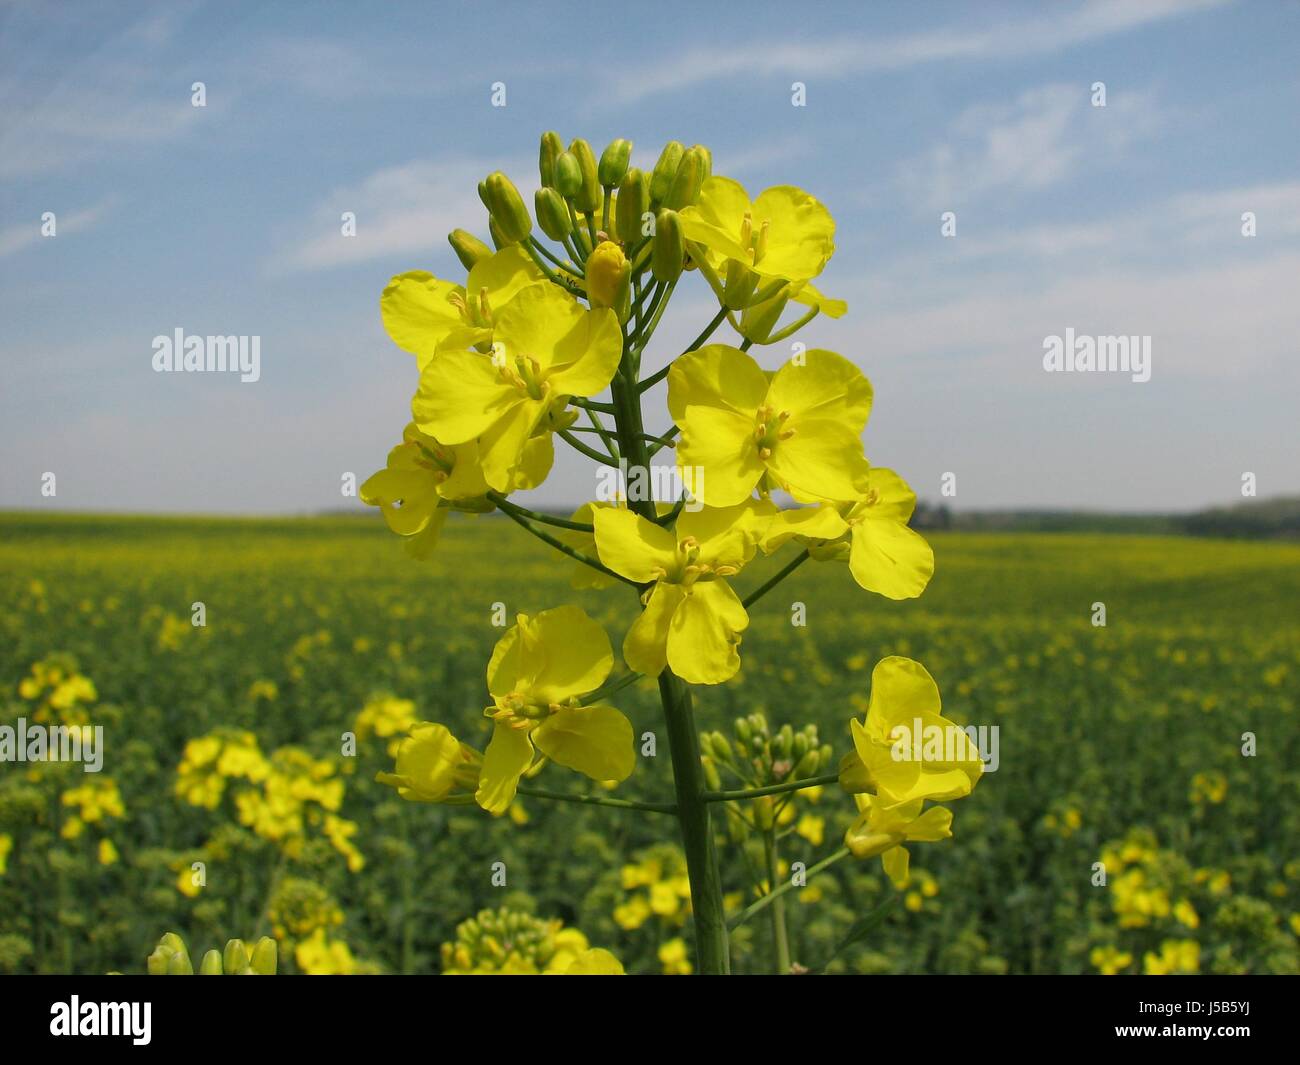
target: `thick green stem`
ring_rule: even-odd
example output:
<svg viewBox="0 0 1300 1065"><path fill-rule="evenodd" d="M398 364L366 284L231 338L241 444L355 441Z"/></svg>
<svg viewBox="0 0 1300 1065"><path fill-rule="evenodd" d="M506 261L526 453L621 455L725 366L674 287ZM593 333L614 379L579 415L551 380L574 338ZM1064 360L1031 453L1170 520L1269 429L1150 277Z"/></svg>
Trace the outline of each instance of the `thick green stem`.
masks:
<svg viewBox="0 0 1300 1065"><path fill-rule="evenodd" d="M716 857L709 807L703 800L705 783L689 688L670 670L666 668L658 679L667 724L677 803L677 813L691 888L697 967L700 974L727 974L730 970L727 926L723 905L721 878Z"/></svg>

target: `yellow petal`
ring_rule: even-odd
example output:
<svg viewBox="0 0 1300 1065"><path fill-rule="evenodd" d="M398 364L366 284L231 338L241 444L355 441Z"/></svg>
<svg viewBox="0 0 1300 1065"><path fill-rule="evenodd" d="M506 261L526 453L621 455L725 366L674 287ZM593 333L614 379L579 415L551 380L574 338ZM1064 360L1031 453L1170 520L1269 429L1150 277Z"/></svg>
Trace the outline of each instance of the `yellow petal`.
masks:
<svg viewBox="0 0 1300 1065"><path fill-rule="evenodd" d="M673 616L684 596L681 586L660 582L655 585L645 608L629 629L623 644L624 660L630 669L648 676L657 676L667 664L667 644Z"/></svg>
<svg viewBox="0 0 1300 1065"><path fill-rule="evenodd" d="M699 684L718 684L730 679L739 670L738 634L748 626L749 618L743 606L725 579L696 582L672 616L667 645L668 664L685 682Z"/></svg>
<svg viewBox="0 0 1300 1065"><path fill-rule="evenodd" d="M767 462L767 468L780 485L798 501L808 503L826 501L847 502L858 498L865 488L870 467L864 455L858 431L841 421L805 418L799 420L796 435L777 444Z"/></svg>
<svg viewBox="0 0 1300 1065"><path fill-rule="evenodd" d="M619 711L611 707L598 705L563 709L553 714L534 730L532 738L538 749L558 764L582 773L596 781L625 780L631 773L636 762L631 722Z"/></svg>
<svg viewBox="0 0 1300 1065"><path fill-rule="evenodd" d="M612 669L613 656L608 637L603 628L579 607L567 605L540 612L532 618L533 631L540 644L542 663L532 676L529 691L535 701L541 703L558 703L593 691L603 683Z"/></svg>
<svg viewBox="0 0 1300 1065"><path fill-rule="evenodd" d="M620 508L600 508L593 515L596 545L602 565L637 583L650 583L673 568L677 560L675 536L672 532L633 512Z"/></svg>
<svg viewBox="0 0 1300 1065"><path fill-rule="evenodd" d="M768 389L767 377L752 357L736 348L714 343L680 356L673 364L668 376L669 390L668 404L673 421L681 425L692 405L728 409L743 414L752 422L754 414L763 401Z"/></svg>
<svg viewBox="0 0 1300 1065"><path fill-rule="evenodd" d="M836 353L821 349L813 349L806 352L801 365L792 360L784 364L773 376L766 400L774 410L791 412L785 427L797 429L802 419L821 419L841 422L857 434L865 427L871 410L873 395L872 386L857 366Z"/></svg>
<svg viewBox="0 0 1300 1065"><path fill-rule="evenodd" d="M496 815L504 814L514 799L519 779L530 766L533 755L533 747L525 730L514 729L502 723L497 723L485 753L478 787L475 798L480 807Z"/></svg>
<svg viewBox="0 0 1300 1065"><path fill-rule="evenodd" d="M381 315L385 329L395 345L421 358L421 367L434 353L438 346L451 330L464 326L465 322L458 307L450 301L455 297L464 300L464 287L437 278L425 271L412 271L392 278L381 296Z"/></svg>
<svg viewBox="0 0 1300 1065"><path fill-rule="evenodd" d="M713 507L726 507L741 503L751 496L764 470L754 433L756 425L754 418L727 408L697 405L689 407L689 413L680 421L681 437L677 450L677 460L683 483L693 498Z"/></svg>
<svg viewBox="0 0 1300 1065"><path fill-rule="evenodd" d="M449 445L464 443L481 435L522 401L521 394L515 387L503 381L491 357L467 350L443 351L421 373L418 389L412 403L413 418L420 430Z"/></svg>
<svg viewBox="0 0 1300 1065"><path fill-rule="evenodd" d="M927 586L934 572L934 553L925 539L907 525L892 520L863 520L853 527L849 565L854 578L862 588L894 600L903 600L920 596Z"/></svg>
<svg viewBox="0 0 1300 1065"><path fill-rule="evenodd" d="M622 965L614 955L606 950L597 948L585 951L577 956L564 972L564 975L578 975L599 976L626 975Z"/></svg>
<svg viewBox="0 0 1300 1065"><path fill-rule="evenodd" d="M902 846L897 846L885 851L881 856L884 869L896 888L901 889L906 886L909 880L909 854L906 848Z"/></svg>
<svg viewBox="0 0 1300 1065"><path fill-rule="evenodd" d="M786 185L772 187L761 193L753 203L753 224L756 229L766 222L769 226L765 253L755 266L761 274L797 281L807 280L819 275L833 253L835 224L828 210L815 198L801 189Z"/></svg>

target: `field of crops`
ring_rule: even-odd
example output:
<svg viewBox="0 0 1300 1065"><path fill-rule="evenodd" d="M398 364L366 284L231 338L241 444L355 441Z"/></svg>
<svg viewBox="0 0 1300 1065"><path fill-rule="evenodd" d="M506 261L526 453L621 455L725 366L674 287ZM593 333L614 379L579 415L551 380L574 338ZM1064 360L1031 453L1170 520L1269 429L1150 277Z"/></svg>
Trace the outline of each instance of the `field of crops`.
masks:
<svg viewBox="0 0 1300 1065"><path fill-rule="evenodd" d="M0 709L3 719L103 725L103 772L57 763L0 764L0 971L138 972L161 933L178 930L197 949L272 933L280 943L281 972L436 972L491 964L502 942L579 943L577 935L519 917L456 928L486 908L559 920L636 972L689 972L688 894L672 818L523 797L499 820L476 808L408 803L373 778L391 767L390 736L412 719L440 720L479 747L486 736L484 663L513 615L577 601L619 641L636 608L633 597L570 590L565 567L504 519L456 516L432 562L411 561L377 519L239 520L0 516ZM1300 546L1141 536L932 534L937 573L923 598L899 604L861 593L841 565L810 563L753 609L738 683L695 691L700 727L731 732L736 717L762 711L772 726L814 724L837 758L850 748L849 717L864 714L873 664L893 653L921 660L940 684L946 713L959 722L999 727L998 765L956 809L952 840L914 847L911 885L872 933L834 956L832 972L1300 972ZM792 958L820 969L853 923L894 891L875 859L839 862L788 898ZM813 863L838 846L855 807L830 787L798 796L782 816L781 863ZM718 837L730 907L752 901L756 855L723 827ZM672 798L666 742L615 793L644 800ZM754 919L732 936L736 971L771 971L770 924ZM640 737L660 727L654 685L645 681L614 697ZM755 562L737 582L743 595L781 565L782 557ZM573 774L543 774L536 784L579 794L591 786ZM806 626L791 625L793 601L806 604ZM221 775L204 757L224 742Z"/></svg>

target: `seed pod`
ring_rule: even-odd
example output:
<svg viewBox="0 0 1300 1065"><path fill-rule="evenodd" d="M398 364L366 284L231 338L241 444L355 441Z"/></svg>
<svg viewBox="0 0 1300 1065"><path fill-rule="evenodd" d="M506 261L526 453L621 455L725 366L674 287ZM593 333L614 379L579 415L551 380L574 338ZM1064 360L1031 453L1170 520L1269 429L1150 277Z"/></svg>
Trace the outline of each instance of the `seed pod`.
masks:
<svg viewBox="0 0 1300 1065"><path fill-rule="evenodd" d="M581 138L576 138L570 143L568 151L577 161L581 175L581 187L574 198L576 208L587 214L593 213L600 207L602 200L602 191L598 176L596 159L588 142Z"/></svg>
<svg viewBox="0 0 1300 1065"><path fill-rule="evenodd" d="M693 205L698 201L701 188L706 176L706 162L703 154L698 148L693 148L684 153L664 201L665 205L675 210L679 210Z"/></svg>
<svg viewBox="0 0 1300 1065"><path fill-rule="evenodd" d="M629 246L637 242L641 237L642 218L650 206L650 179L642 170L633 168L628 171L619 188L615 212L615 223L616 235L623 244Z"/></svg>
<svg viewBox="0 0 1300 1065"><path fill-rule="evenodd" d="M550 130L541 135L539 154L539 171L543 187L554 187L554 167L556 159L564 150L563 143L558 133Z"/></svg>
<svg viewBox="0 0 1300 1065"><path fill-rule="evenodd" d="M684 267L685 255L684 237L677 212L664 208L659 211L656 217L656 227L652 248L651 265L652 273L656 280L665 283L675 281L680 275Z"/></svg>
<svg viewBox="0 0 1300 1065"><path fill-rule="evenodd" d="M611 142L602 154L597 169L598 180L601 186L607 189L619 186L628 170L632 148L632 141L620 138Z"/></svg>
<svg viewBox="0 0 1300 1065"><path fill-rule="evenodd" d="M554 166L554 187L566 200L572 200L576 198L582 188L582 174L578 159L571 153L566 151L557 156Z"/></svg>
<svg viewBox="0 0 1300 1065"><path fill-rule="evenodd" d="M652 202L656 204L662 203L666 200L684 153L684 147L680 142L670 141L664 148L652 172L650 190Z"/></svg>
<svg viewBox="0 0 1300 1065"><path fill-rule="evenodd" d="M489 212L508 244L516 244L528 237L532 229L532 221L517 189L507 176L498 171L491 174L485 181Z"/></svg>
<svg viewBox="0 0 1300 1065"><path fill-rule="evenodd" d="M462 229L457 229L448 235L448 240L458 259L467 271L472 269L480 261L493 255L492 249L471 234Z"/></svg>
<svg viewBox="0 0 1300 1065"><path fill-rule="evenodd" d="M562 241L572 230L572 220L566 204L558 192L552 188L540 188L535 195L535 211L538 223L547 237L554 241Z"/></svg>

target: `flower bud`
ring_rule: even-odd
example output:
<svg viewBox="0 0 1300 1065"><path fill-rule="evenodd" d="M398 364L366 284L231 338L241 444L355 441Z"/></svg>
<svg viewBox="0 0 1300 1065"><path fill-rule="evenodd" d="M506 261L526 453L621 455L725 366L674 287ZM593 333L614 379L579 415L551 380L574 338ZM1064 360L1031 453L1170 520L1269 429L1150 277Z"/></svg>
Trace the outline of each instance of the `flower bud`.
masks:
<svg viewBox="0 0 1300 1065"><path fill-rule="evenodd" d="M652 274L657 281L668 283L676 280L680 275L684 266L685 254L684 237L677 212L664 208L659 211L656 217L655 234L652 247L651 266Z"/></svg>
<svg viewBox="0 0 1300 1065"><path fill-rule="evenodd" d="M238 974L248 967L248 950L241 939L231 939L226 944L223 955L223 966L225 974Z"/></svg>
<svg viewBox="0 0 1300 1065"><path fill-rule="evenodd" d="M628 170L632 148L632 141L620 138L611 142L602 154L597 170L599 184L605 188L613 188L621 183Z"/></svg>
<svg viewBox="0 0 1300 1065"><path fill-rule="evenodd" d="M592 307L617 307L629 284L630 265L621 247L610 241L602 241L589 256L586 265L586 277L587 291Z"/></svg>
<svg viewBox="0 0 1300 1065"><path fill-rule="evenodd" d="M502 231L494 218L489 217L489 231L491 239L496 250L501 250L512 243L506 239Z"/></svg>
<svg viewBox="0 0 1300 1065"><path fill-rule="evenodd" d="M277 970L278 956L278 947L275 940L264 935L255 946L250 964L254 973L261 975L275 975Z"/></svg>
<svg viewBox="0 0 1300 1065"><path fill-rule="evenodd" d="M704 169L704 179L706 180L712 176L712 154L710 149L705 146L700 144L693 145L691 150L699 153L703 161Z"/></svg>
<svg viewBox="0 0 1300 1065"><path fill-rule="evenodd" d="M147 958L147 970L150 975L166 975L169 960L176 952L161 942Z"/></svg>
<svg viewBox="0 0 1300 1065"><path fill-rule="evenodd" d="M750 741L752 733L749 723L745 718L736 718L734 725L734 731L736 736L742 743L747 745Z"/></svg>
<svg viewBox="0 0 1300 1065"><path fill-rule="evenodd" d="M781 757L789 757L793 744L794 735L792 726L787 722L781 728L776 738L774 746Z"/></svg>
<svg viewBox="0 0 1300 1065"><path fill-rule="evenodd" d="M650 185L651 200L655 203L663 203L667 198L684 152L684 147L680 142L670 141L664 148L653 170Z"/></svg>
<svg viewBox="0 0 1300 1065"><path fill-rule="evenodd" d="M180 951L170 955L167 962L166 975L194 975L193 967L187 951Z"/></svg>
<svg viewBox="0 0 1300 1065"><path fill-rule="evenodd" d="M773 797L769 795L760 797L754 801L754 807L755 821L760 829L767 830L771 829L775 823Z"/></svg>
<svg viewBox="0 0 1300 1065"><path fill-rule="evenodd" d="M811 750L805 752L797 761L794 771L794 779L804 779L816 775L821 763L819 751Z"/></svg>
<svg viewBox="0 0 1300 1065"><path fill-rule="evenodd" d="M698 201L701 187L707 175L705 171L706 165L705 157L699 149L693 148L684 153L664 201L665 205L675 210L679 210L693 205Z"/></svg>
<svg viewBox="0 0 1300 1065"><path fill-rule="evenodd" d="M715 764L711 758L702 758L702 764L705 781L710 790L717 791L721 791L721 779Z"/></svg>
<svg viewBox="0 0 1300 1065"><path fill-rule="evenodd" d="M448 235L448 240L459 261L468 272L480 261L492 255L492 249L477 238L463 229L457 229Z"/></svg>
<svg viewBox="0 0 1300 1065"><path fill-rule="evenodd" d="M570 152L566 151L557 156L554 165L554 181L553 186L565 199L572 200L577 196L582 187L582 172L577 158Z"/></svg>
<svg viewBox="0 0 1300 1065"><path fill-rule="evenodd" d="M200 975L221 975L223 972L223 965L221 953L214 949L210 949L204 954L200 969Z"/></svg>
<svg viewBox="0 0 1300 1065"><path fill-rule="evenodd" d="M794 736L791 751L791 757L798 763L809 750L809 740L806 733L800 732Z"/></svg>
<svg viewBox="0 0 1300 1065"><path fill-rule="evenodd" d="M619 188L615 212L615 222L616 236L625 245L631 246L641 239L642 234L643 216L650 208L650 179L643 171L633 168L628 171Z"/></svg>
<svg viewBox="0 0 1300 1065"><path fill-rule="evenodd" d="M714 756L718 761L725 763L730 763L733 759L733 754L731 746L723 733L719 731L715 731L712 735L712 748Z"/></svg>
<svg viewBox="0 0 1300 1065"><path fill-rule="evenodd" d="M549 239L561 242L572 230L572 220L564 200L554 188L543 187L535 193L535 212L539 226Z"/></svg>
<svg viewBox="0 0 1300 1065"><path fill-rule="evenodd" d="M539 154L539 172L543 187L553 187L555 161L564 150L563 142L558 133L550 130L541 135Z"/></svg>
<svg viewBox="0 0 1300 1065"><path fill-rule="evenodd" d="M499 171L490 174L485 183L488 207L492 220L496 222L508 244L515 244L525 239L531 231L532 223L518 190L506 175Z"/></svg>
<svg viewBox="0 0 1300 1065"><path fill-rule="evenodd" d="M569 152L577 161L581 175L581 186L574 198L576 209L588 214L595 212L601 206L602 193L596 160L588 142L581 138L576 138L569 144Z"/></svg>

